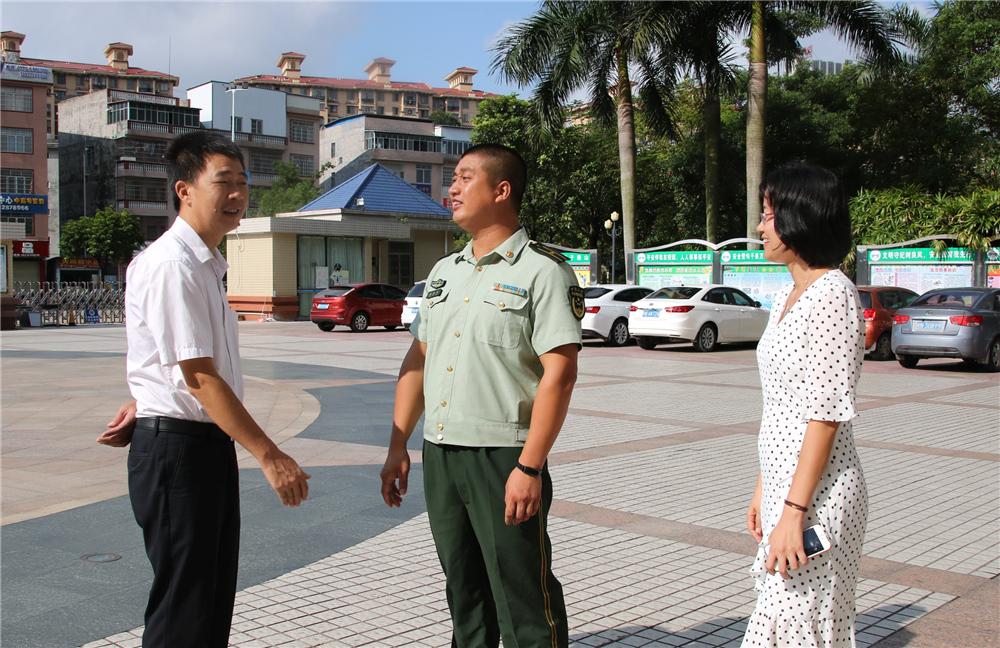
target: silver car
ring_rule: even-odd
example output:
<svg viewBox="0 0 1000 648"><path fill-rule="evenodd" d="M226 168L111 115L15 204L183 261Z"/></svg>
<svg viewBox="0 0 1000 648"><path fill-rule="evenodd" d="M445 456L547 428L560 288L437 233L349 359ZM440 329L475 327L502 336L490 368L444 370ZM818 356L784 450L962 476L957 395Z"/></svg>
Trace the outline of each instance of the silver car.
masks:
<svg viewBox="0 0 1000 648"><path fill-rule="evenodd" d="M901 365L908 368L914 368L921 358L942 357L963 359L966 363L983 365L988 371L1000 371L1000 288L937 288L922 295L908 306L895 312L892 336L892 350Z"/></svg>

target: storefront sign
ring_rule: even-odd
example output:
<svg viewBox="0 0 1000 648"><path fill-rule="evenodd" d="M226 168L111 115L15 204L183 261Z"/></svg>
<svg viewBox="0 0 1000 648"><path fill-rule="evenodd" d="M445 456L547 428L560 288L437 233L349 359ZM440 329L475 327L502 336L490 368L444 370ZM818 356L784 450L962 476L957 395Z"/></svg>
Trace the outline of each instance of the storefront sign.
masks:
<svg viewBox="0 0 1000 648"><path fill-rule="evenodd" d="M47 258L49 250L49 241L19 241L15 240L13 242L13 257L30 257Z"/></svg>
<svg viewBox="0 0 1000 648"><path fill-rule="evenodd" d="M638 282L640 286L656 289L669 286L694 285L703 285L711 283L711 275L712 269L711 265L672 265L668 266L638 266Z"/></svg>
<svg viewBox="0 0 1000 648"><path fill-rule="evenodd" d="M413 184L417 189L429 196L433 195L432 194L432 186L429 184Z"/></svg>
<svg viewBox="0 0 1000 648"><path fill-rule="evenodd" d="M40 82L50 84L53 82L52 70L48 68L38 67L20 64L4 62L0 62L0 79Z"/></svg>
<svg viewBox="0 0 1000 648"><path fill-rule="evenodd" d="M640 252L636 254L636 263L640 265L661 264L693 264L702 263L711 264L713 260L713 252L709 251L678 251L674 252L663 251L659 252Z"/></svg>
<svg viewBox="0 0 1000 648"><path fill-rule="evenodd" d="M937 288L960 287L972 285L972 264L962 264L934 265L917 263L915 264L871 265L869 270L870 284L876 286L889 286L905 288L921 294L929 290Z"/></svg>
<svg viewBox="0 0 1000 648"><path fill-rule="evenodd" d="M99 263L97 259L81 258L62 258L59 264L62 269L99 269Z"/></svg>
<svg viewBox="0 0 1000 648"><path fill-rule="evenodd" d="M758 264L769 263L764 256L763 250L727 250L720 253L720 260L722 264Z"/></svg>
<svg viewBox="0 0 1000 648"><path fill-rule="evenodd" d="M565 257L577 276L577 279L581 287L589 286L591 282L591 253L562 252L562 255Z"/></svg>
<svg viewBox="0 0 1000 648"><path fill-rule="evenodd" d="M0 196L0 211L7 213L34 214L48 214L47 196L41 195L2 193Z"/></svg>

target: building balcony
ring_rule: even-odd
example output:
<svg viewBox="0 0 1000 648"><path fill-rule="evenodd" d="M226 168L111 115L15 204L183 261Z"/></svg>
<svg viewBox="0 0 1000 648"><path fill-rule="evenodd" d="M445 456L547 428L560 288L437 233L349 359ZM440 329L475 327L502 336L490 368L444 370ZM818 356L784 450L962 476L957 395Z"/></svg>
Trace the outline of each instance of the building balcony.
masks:
<svg viewBox="0 0 1000 648"><path fill-rule="evenodd" d="M286 138L261 134L252 134L237 132L235 134L235 141L238 143L245 143L262 146L268 148L279 148L283 149L286 145Z"/></svg>
<svg viewBox="0 0 1000 648"><path fill-rule="evenodd" d="M130 100L174 106L179 105L178 99L172 97L118 90L110 90L110 98L113 100Z"/></svg>
<svg viewBox="0 0 1000 648"><path fill-rule="evenodd" d="M131 121L126 121L118 122L112 125L115 130L111 137L124 137L131 133L136 132L144 134L158 133L168 137L201 130L203 129L197 128L145 122Z"/></svg>
<svg viewBox="0 0 1000 648"><path fill-rule="evenodd" d="M251 185L259 185L272 183L280 178L280 175L272 172L250 171Z"/></svg>
<svg viewBox="0 0 1000 648"><path fill-rule="evenodd" d="M118 172L132 172L144 176L150 173L161 174L166 174L166 165L159 163L142 162L134 161L118 161L117 166Z"/></svg>
<svg viewBox="0 0 1000 648"><path fill-rule="evenodd" d="M140 212L156 211L165 212L168 208L168 202L138 200L117 200L117 208L118 212L127 210L131 213L136 214Z"/></svg>

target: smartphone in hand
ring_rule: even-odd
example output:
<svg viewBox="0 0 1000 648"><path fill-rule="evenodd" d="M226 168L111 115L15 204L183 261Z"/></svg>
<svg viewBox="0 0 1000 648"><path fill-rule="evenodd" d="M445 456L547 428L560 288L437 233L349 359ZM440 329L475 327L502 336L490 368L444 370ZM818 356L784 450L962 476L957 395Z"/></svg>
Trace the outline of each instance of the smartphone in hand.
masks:
<svg viewBox="0 0 1000 648"><path fill-rule="evenodd" d="M817 524L804 530L803 534L805 551L808 558L812 558L827 552L832 546L829 539L821 525Z"/></svg>

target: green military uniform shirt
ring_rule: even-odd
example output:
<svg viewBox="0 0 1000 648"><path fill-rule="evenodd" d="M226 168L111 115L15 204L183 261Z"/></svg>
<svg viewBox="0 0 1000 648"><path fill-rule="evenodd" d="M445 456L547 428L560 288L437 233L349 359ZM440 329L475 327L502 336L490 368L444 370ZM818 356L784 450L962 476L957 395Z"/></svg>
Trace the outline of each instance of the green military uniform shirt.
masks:
<svg viewBox="0 0 1000 648"><path fill-rule="evenodd" d="M476 260L471 243L438 261L427 279L420 309L409 331L427 347L424 375L425 415L424 438L431 443L475 447L507 447L523 445L528 435L534 401L543 368L538 356L566 344L582 345L583 292L572 269L559 252L531 242L522 228L492 252Z"/></svg>

